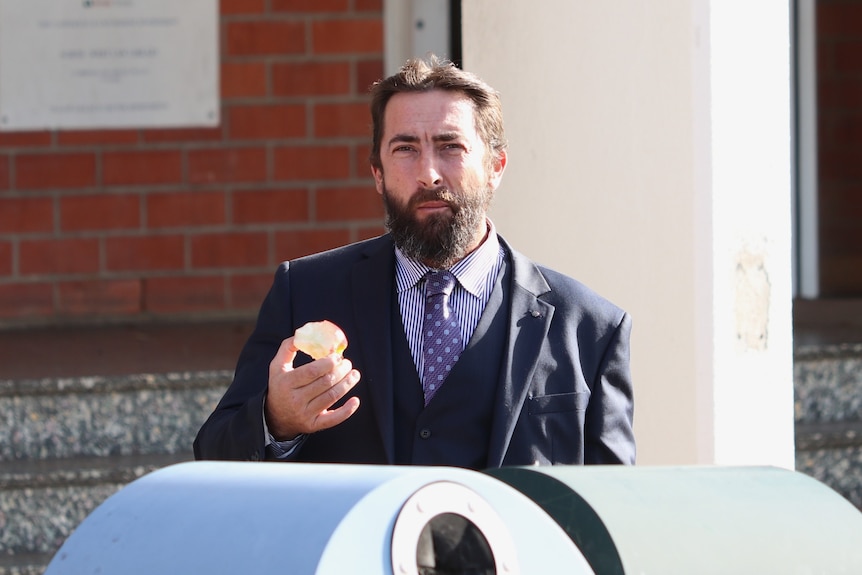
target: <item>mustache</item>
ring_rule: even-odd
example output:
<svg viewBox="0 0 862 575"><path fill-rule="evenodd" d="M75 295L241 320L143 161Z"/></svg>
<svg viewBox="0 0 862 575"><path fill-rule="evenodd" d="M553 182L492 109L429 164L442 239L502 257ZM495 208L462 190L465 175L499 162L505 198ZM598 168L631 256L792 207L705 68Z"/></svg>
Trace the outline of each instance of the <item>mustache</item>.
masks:
<svg viewBox="0 0 862 575"><path fill-rule="evenodd" d="M412 208L422 203L434 201L442 201L451 205L453 204L457 205L457 196L447 188L442 186L432 189L424 188L420 189L413 195L409 201L409 206Z"/></svg>

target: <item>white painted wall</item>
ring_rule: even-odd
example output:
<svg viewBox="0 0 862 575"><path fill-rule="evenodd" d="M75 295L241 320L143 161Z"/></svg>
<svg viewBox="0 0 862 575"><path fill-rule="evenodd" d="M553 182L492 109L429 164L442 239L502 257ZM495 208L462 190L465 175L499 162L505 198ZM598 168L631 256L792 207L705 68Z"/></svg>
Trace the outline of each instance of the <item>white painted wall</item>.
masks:
<svg viewBox="0 0 862 575"><path fill-rule="evenodd" d="M628 310L634 317L633 366L636 389L635 427L641 464L712 463L793 466L793 394L792 384L789 6L786 0L665 0L661 2L572 0L472 0L463 3L464 68L477 73L502 92L510 146L509 165L492 214L500 231L524 253L580 279Z"/></svg>

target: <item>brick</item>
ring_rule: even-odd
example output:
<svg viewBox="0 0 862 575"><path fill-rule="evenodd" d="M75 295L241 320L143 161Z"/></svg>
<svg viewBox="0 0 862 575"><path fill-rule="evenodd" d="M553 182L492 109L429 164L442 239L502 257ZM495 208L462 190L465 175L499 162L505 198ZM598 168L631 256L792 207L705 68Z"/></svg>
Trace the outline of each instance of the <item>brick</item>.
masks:
<svg viewBox="0 0 862 575"><path fill-rule="evenodd" d="M16 179L16 186L22 189L70 188L93 186L96 182L96 168L95 155L91 153L65 153L61 154L22 154L15 159Z"/></svg>
<svg viewBox="0 0 862 575"><path fill-rule="evenodd" d="M0 284L0 318L9 319L47 317L54 313L54 294L53 285L48 283L36 283L28 282L25 283Z"/></svg>
<svg viewBox="0 0 862 575"><path fill-rule="evenodd" d="M154 129L146 130L142 131L143 140L148 143L163 143L165 142L178 143L210 142L222 140L224 136L222 126L212 128L176 128Z"/></svg>
<svg viewBox="0 0 862 575"><path fill-rule="evenodd" d="M845 78L822 79L818 81L818 91L817 95L818 107L822 110L836 108L858 108L862 99L862 78L845 77Z"/></svg>
<svg viewBox="0 0 862 575"><path fill-rule="evenodd" d="M137 130L79 130L75 131L61 131L57 133L58 144L62 146L125 144L136 144L139 140L139 134Z"/></svg>
<svg viewBox="0 0 862 575"><path fill-rule="evenodd" d="M382 19L378 18L362 19L326 20L312 22L312 49L315 54L364 54L371 53L378 54L383 52L383 28Z"/></svg>
<svg viewBox="0 0 862 575"><path fill-rule="evenodd" d="M220 85L222 98L261 97L267 95L267 71L265 62L253 61L225 62L223 61L221 65Z"/></svg>
<svg viewBox="0 0 862 575"><path fill-rule="evenodd" d="M847 149L854 149L858 152L862 152L862 106L858 112L854 113L848 113L841 116L839 121L834 126L832 141L833 144ZM862 153L856 157L862 159Z"/></svg>
<svg viewBox="0 0 862 575"><path fill-rule="evenodd" d="M279 261L291 259L322 251L347 244L350 240L350 232L346 229L313 229L277 232L275 236L275 258Z"/></svg>
<svg viewBox="0 0 862 575"><path fill-rule="evenodd" d="M833 42L829 42L821 40L817 42L816 51L816 62L818 81L830 78L834 76L833 53Z"/></svg>
<svg viewBox="0 0 862 575"><path fill-rule="evenodd" d="M818 37L825 38L839 36L859 36L859 24L862 20L862 5L858 2L828 2L818 1L816 5L816 25Z"/></svg>
<svg viewBox="0 0 862 575"><path fill-rule="evenodd" d="M372 60L362 61L356 63L356 83L354 90L356 94L368 94L373 83L383 78L384 74L384 64L382 59L376 59Z"/></svg>
<svg viewBox="0 0 862 575"><path fill-rule="evenodd" d="M141 297L142 291L141 280L137 279L122 280L100 280L59 282L58 287L58 295L57 312L64 315L74 316L95 315L124 315L137 314L141 312Z"/></svg>
<svg viewBox="0 0 862 575"><path fill-rule="evenodd" d="M228 112L231 138L235 140L254 139L300 138L306 136L306 122L305 105L294 105L238 106L231 107Z"/></svg>
<svg viewBox="0 0 862 575"><path fill-rule="evenodd" d="M93 195L68 196L60 198L60 229L65 232L72 231L112 230L139 228L141 224L140 205L140 197L136 194L97 194Z"/></svg>
<svg viewBox="0 0 862 575"><path fill-rule="evenodd" d="M320 104L314 107L314 132L317 137L371 137L371 120L368 103L357 103Z"/></svg>
<svg viewBox="0 0 862 575"><path fill-rule="evenodd" d="M185 268L185 239L183 235L170 235L126 236L108 237L105 241L106 263L107 270L112 272L125 271L160 271L181 270Z"/></svg>
<svg viewBox="0 0 862 575"><path fill-rule="evenodd" d="M845 150L838 148L833 148L825 150L821 147L818 162L818 170L821 183L833 181L857 181L862 180L862 162L859 162L859 155L858 151L852 150Z"/></svg>
<svg viewBox="0 0 862 575"><path fill-rule="evenodd" d="M232 149L216 149L196 150L189 153L189 178L191 182L199 184L224 182L263 181L267 178L267 162L265 148L234 148Z"/></svg>
<svg viewBox="0 0 862 575"><path fill-rule="evenodd" d="M191 263L193 268L236 268L266 266L270 263L268 241L267 234L262 232L232 232L234 233L203 234L192 236L191 241Z"/></svg>
<svg viewBox="0 0 862 575"><path fill-rule="evenodd" d="M30 131L26 132L0 132L0 148L35 147L49 146L51 143L51 133L47 131Z"/></svg>
<svg viewBox="0 0 862 575"><path fill-rule="evenodd" d="M357 230L356 235L357 233L356 241L378 237L387 231L382 223L378 226L362 227Z"/></svg>
<svg viewBox="0 0 862 575"><path fill-rule="evenodd" d="M383 0L355 0L355 10L360 11L371 11L379 13L382 13L383 9Z"/></svg>
<svg viewBox="0 0 862 575"><path fill-rule="evenodd" d="M13 250L11 242L0 241L0 276L10 276L13 272Z"/></svg>
<svg viewBox="0 0 862 575"><path fill-rule="evenodd" d="M309 204L307 191L303 189L278 189L274 190L247 190L233 192L232 199L233 224L275 223L288 222L307 221L309 214Z"/></svg>
<svg viewBox="0 0 862 575"><path fill-rule="evenodd" d="M266 10L265 0L220 0L220 13L223 15L262 13Z"/></svg>
<svg viewBox="0 0 862 575"><path fill-rule="evenodd" d="M376 219L382 220L385 215L381 198L374 188L373 182L369 181L369 185L361 187L324 188L316 191L316 211L317 219L321 221Z"/></svg>
<svg viewBox="0 0 862 575"><path fill-rule="evenodd" d="M368 177L371 175L370 158L371 145L370 144L356 146L353 156L354 158L355 173L351 175L355 177Z"/></svg>
<svg viewBox="0 0 862 575"><path fill-rule="evenodd" d="M0 234L17 234L41 232L50 232L54 229L53 199L45 197L19 197L17 198L0 198Z"/></svg>
<svg viewBox="0 0 862 575"><path fill-rule="evenodd" d="M836 71L842 75L849 74L857 74L862 71L862 31L854 39L841 41L835 43L833 56Z"/></svg>
<svg viewBox="0 0 862 575"><path fill-rule="evenodd" d="M9 183L10 176L9 165L10 161L8 156L0 156L0 190L4 190L9 189Z"/></svg>
<svg viewBox="0 0 862 575"><path fill-rule="evenodd" d="M182 181L182 153L177 150L157 150L155 151L140 151L106 152L103 156L103 184L108 185L144 185L178 183Z"/></svg>
<svg viewBox="0 0 862 575"><path fill-rule="evenodd" d="M345 146L285 146L276 149L274 155L274 175L277 180L335 179L348 177L350 170L350 149Z"/></svg>
<svg viewBox="0 0 862 575"><path fill-rule="evenodd" d="M156 314L181 314L197 312L210 312L224 309L226 305L225 280L219 276L196 277L192 276L147 278L143 282L143 299L144 311Z"/></svg>
<svg viewBox="0 0 862 575"><path fill-rule="evenodd" d="M244 274L231 276L229 280L229 308L236 310L258 310L272 283L273 277L273 272L261 274Z"/></svg>
<svg viewBox="0 0 862 575"><path fill-rule="evenodd" d="M226 220L225 193L221 192L166 192L162 193L150 193L146 197L147 228L193 227L224 224Z"/></svg>
<svg viewBox="0 0 862 575"><path fill-rule="evenodd" d="M349 0L272 0L272 9L274 12L307 13L345 12L349 9Z"/></svg>
<svg viewBox="0 0 862 575"><path fill-rule="evenodd" d="M240 21L227 23L226 40L226 50L228 55L234 56L299 54L305 52L305 26L304 22L286 21Z"/></svg>
<svg viewBox="0 0 862 575"><path fill-rule="evenodd" d="M297 62L275 63L272 68L272 81L273 93L277 96L312 96L348 94L350 90L350 63L337 61L331 62L313 62Z"/></svg>
<svg viewBox="0 0 862 575"><path fill-rule="evenodd" d="M94 273L99 270L99 240L95 238L61 238L57 239L22 240L19 245L19 270L21 275L36 275L49 274L53 275Z"/></svg>

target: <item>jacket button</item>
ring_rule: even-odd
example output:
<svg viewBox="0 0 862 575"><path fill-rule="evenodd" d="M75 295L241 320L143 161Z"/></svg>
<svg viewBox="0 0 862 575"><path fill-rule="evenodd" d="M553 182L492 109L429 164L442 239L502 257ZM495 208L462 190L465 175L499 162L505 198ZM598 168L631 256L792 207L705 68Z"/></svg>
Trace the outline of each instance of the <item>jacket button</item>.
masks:
<svg viewBox="0 0 862 575"><path fill-rule="evenodd" d="M426 428L421 430L420 429L419 435L421 439L427 439L431 437L431 430Z"/></svg>

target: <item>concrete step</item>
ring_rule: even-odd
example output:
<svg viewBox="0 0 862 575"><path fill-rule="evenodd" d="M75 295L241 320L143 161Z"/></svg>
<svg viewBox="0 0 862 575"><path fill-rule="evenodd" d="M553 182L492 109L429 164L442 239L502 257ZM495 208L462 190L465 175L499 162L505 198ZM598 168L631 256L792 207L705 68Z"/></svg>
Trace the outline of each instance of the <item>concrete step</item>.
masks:
<svg viewBox="0 0 862 575"><path fill-rule="evenodd" d="M104 500L131 481L163 466L192 459L192 444L195 434L232 380L231 370L115 376L0 380L0 509L0 575L41 573L57 550L78 524Z"/></svg>
<svg viewBox="0 0 862 575"><path fill-rule="evenodd" d="M0 575L42 575L50 562L52 555L46 554L18 554L16 555L0 556Z"/></svg>
<svg viewBox="0 0 862 575"><path fill-rule="evenodd" d="M830 345L808 346L798 348L794 355L794 377L796 404L796 421L801 424L862 420L862 344Z"/></svg>
<svg viewBox="0 0 862 575"><path fill-rule="evenodd" d="M84 518L103 501L131 481L166 465L191 460L192 439L231 381L235 361L254 321L240 319L194 323L52 327L0 330L0 575L40 575L59 547Z"/></svg>
<svg viewBox="0 0 862 575"><path fill-rule="evenodd" d="M796 469L818 479L840 493L862 511L862 344L803 345L796 350L794 360L795 413L796 425Z"/></svg>
<svg viewBox="0 0 862 575"><path fill-rule="evenodd" d="M0 380L0 409L3 419L0 429L0 461L188 452L200 426L212 410L231 380L232 371L220 370L118 376Z"/></svg>
<svg viewBox="0 0 862 575"><path fill-rule="evenodd" d="M179 453L59 459L6 461L0 463L0 568L0 575L41 573L67 537L99 504L131 481L162 467L192 459L192 453L188 450Z"/></svg>

